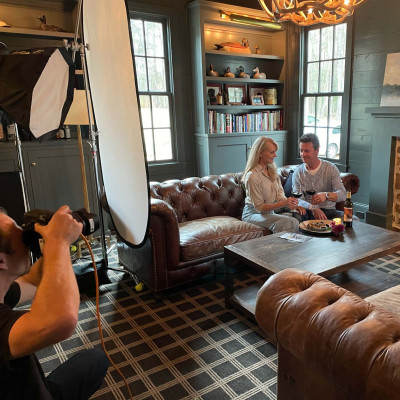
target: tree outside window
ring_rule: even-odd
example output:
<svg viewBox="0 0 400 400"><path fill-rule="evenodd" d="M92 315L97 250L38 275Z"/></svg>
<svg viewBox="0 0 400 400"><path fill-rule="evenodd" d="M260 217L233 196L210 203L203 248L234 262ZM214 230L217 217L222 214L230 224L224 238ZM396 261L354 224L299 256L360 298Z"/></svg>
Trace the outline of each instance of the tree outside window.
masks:
<svg viewBox="0 0 400 400"><path fill-rule="evenodd" d="M342 128L343 123L342 108L344 102L346 73L347 23L337 25L305 30L304 71L302 97L302 104L303 116L301 124L303 133L314 133L319 137L320 145L319 157L336 160L340 159Z"/></svg>
<svg viewBox="0 0 400 400"><path fill-rule="evenodd" d="M173 146L172 109L172 95L169 74L169 52L166 37L166 25L165 20L159 20L135 17L130 20L135 60L136 72L143 131L148 162L172 161L174 157Z"/></svg>

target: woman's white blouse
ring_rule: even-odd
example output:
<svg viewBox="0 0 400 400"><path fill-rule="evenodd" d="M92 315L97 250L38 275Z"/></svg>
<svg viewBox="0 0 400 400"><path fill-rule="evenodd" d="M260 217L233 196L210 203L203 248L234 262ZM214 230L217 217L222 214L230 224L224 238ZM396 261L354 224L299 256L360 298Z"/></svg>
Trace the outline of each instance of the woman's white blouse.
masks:
<svg viewBox="0 0 400 400"><path fill-rule="evenodd" d="M245 203L253 204L255 208L258 212L261 212L261 208L263 204L273 204L286 199L279 175L273 180L264 172L264 168L258 165L246 174L245 180L246 198ZM273 213L273 211L265 211L262 213Z"/></svg>

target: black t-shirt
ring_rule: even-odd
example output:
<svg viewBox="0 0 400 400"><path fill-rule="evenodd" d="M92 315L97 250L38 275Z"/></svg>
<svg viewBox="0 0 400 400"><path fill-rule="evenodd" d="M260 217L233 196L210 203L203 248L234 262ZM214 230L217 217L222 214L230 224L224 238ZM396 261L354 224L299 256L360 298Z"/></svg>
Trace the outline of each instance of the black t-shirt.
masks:
<svg viewBox="0 0 400 400"><path fill-rule="evenodd" d="M46 386L45 379L42 369L35 355L34 354L16 359L11 358L8 340L10 330L15 322L24 312L11 310L18 303L20 296L20 288L17 283L13 283L5 297L4 304L0 302L0 400L53 400Z"/></svg>

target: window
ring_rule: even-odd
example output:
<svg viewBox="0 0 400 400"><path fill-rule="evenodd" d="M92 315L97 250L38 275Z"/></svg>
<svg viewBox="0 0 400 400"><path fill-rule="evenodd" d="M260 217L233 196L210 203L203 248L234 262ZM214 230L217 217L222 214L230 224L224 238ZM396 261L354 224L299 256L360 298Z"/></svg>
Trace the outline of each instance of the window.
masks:
<svg viewBox="0 0 400 400"><path fill-rule="evenodd" d="M170 80L170 73L169 52L166 29L167 25L165 19L132 17L130 21L135 59L136 72L143 130L147 156L147 161L151 162L170 161L174 159L173 126L172 109L173 101Z"/></svg>
<svg viewBox="0 0 400 400"><path fill-rule="evenodd" d="M341 159L341 151L345 142L341 137L347 135L347 130L349 86L349 55L349 28L348 23L338 25L304 29L303 74L303 79L301 104L302 108L302 118L301 125L303 133L314 133L319 137L320 145L319 157L337 160Z"/></svg>

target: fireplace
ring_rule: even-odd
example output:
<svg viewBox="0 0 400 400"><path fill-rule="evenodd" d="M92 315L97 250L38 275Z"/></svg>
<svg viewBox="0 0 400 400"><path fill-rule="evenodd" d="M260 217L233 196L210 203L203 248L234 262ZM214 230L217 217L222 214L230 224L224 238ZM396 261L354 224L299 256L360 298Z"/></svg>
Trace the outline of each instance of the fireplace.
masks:
<svg viewBox="0 0 400 400"><path fill-rule="evenodd" d="M366 218L366 222L378 226L384 227L389 229L400 228L400 147L399 143L400 131L400 107L368 107L365 112L371 114L373 118L372 129L372 152L370 186L369 209ZM394 218L397 225L393 225Z"/></svg>

